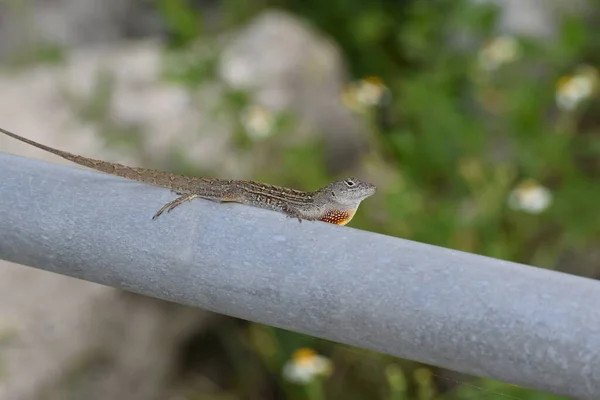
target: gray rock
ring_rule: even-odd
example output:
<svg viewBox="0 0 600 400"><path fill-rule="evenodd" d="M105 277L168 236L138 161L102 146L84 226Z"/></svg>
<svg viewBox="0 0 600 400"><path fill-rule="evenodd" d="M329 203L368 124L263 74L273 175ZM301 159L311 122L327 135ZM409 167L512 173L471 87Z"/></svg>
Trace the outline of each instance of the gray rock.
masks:
<svg viewBox="0 0 600 400"><path fill-rule="evenodd" d="M0 2L0 59L10 53L40 42L67 47L79 46L114 41L122 38L155 35L164 32L164 25L155 9L150 2L131 0L104 0L100 2L92 0L30 0L21 2Z"/></svg>
<svg viewBox="0 0 600 400"><path fill-rule="evenodd" d="M473 3L487 3L496 5L499 9L500 13L497 28L500 33L526 36L549 39L555 37L560 26L561 19L567 14L583 16L588 6L586 0L473 0Z"/></svg>
<svg viewBox="0 0 600 400"><path fill-rule="evenodd" d="M253 98L255 102L272 110L290 112L299 118L301 128L289 135L292 143L317 135L323 136L326 146L327 164L331 172L338 173L355 167L361 154L366 150L366 128L342 105L340 96L346 79L345 69L340 50L334 43L294 16L280 11L268 11L258 16L236 34L223 51L219 72L222 79L233 88L253 91Z"/></svg>
<svg viewBox="0 0 600 400"><path fill-rule="evenodd" d="M8 400L61 399L112 399L147 400L164 398L165 384L173 369L178 347L191 334L206 327L208 313L198 310L140 296L120 292L111 288L47 272L0 261L0 398Z"/></svg>

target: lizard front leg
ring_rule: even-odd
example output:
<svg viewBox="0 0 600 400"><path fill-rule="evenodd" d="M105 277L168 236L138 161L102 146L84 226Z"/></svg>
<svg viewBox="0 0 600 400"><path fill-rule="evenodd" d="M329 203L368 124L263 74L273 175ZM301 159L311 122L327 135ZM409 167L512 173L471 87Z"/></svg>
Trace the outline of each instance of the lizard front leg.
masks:
<svg viewBox="0 0 600 400"><path fill-rule="evenodd" d="M303 215L299 210L291 207L285 204L282 208L282 212L289 218L294 218L298 219L299 222L302 222L303 219L308 219L303 216Z"/></svg>

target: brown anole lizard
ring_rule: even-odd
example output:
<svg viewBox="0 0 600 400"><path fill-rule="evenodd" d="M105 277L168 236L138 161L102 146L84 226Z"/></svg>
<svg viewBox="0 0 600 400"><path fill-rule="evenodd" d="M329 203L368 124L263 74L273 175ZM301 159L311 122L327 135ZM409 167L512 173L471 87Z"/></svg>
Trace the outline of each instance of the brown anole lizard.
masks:
<svg viewBox="0 0 600 400"><path fill-rule="evenodd" d="M335 181L316 191L308 192L252 181L216 179L197 177L189 177L157 170L135 167L84 157L49 147L0 128L1 132L13 138L54 154L80 165L120 177L170 189L180 196L163 206L153 217L154 220L165 211L169 212L183 203L198 198L222 202L234 202L284 213L289 217L300 220L318 220L339 225L345 225L352 219L362 201L375 193L376 187L369 183L353 178Z"/></svg>

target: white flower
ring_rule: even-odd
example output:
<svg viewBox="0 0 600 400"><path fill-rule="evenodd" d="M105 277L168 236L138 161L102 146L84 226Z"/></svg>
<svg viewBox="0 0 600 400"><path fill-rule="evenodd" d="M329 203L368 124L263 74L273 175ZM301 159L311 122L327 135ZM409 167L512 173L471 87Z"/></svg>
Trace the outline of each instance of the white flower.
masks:
<svg viewBox="0 0 600 400"><path fill-rule="evenodd" d="M387 93L388 89L381 79L377 77L369 77L364 79L363 79L358 83L356 91L356 98L359 103L368 106L374 106L379 104Z"/></svg>
<svg viewBox="0 0 600 400"><path fill-rule="evenodd" d="M290 360L284 365L283 374L286 379L291 382L302 384L308 383L318 376L324 376L329 374L332 369L332 363L328 358L317 354L313 349L305 348L301 348L295 352Z"/></svg>
<svg viewBox="0 0 600 400"><path fill-rule="evenodd" d="M255 140L263 139L273 134L276 120L275 115L265 107L256 105L253 105L248 107L242 112L241 123L249 137Z"/></svg>
<svg viewBox="0 0 600 400"><path fill-rule="evenodd" d="M598 76L596 68L582 65L574 75L566 76L561 77L557 82L556 101L559 108L569 111L574 110L579 104L593 95L596 89L598 82Z"/></svg>
<svg viewBox="0 0 600 400"><path fill-rule="evenodd" d="M344 90L342 97L343 103L349 108L358 111L362 111L367 108L379 105L386 100L390 93L388 88L379 77L371 76L349 84Z"/></svg>
<svg viewBox="0 0 600 400"><path fill-rule="evenodd" d="M507 36L500 36L491 40L483 46L478 55L478 63L482 69L490 71L496 69L502 65L515 61L520 56L520 48L518 42L513 37Z"/></svg>
<svg viewBox="0 0 600 400"><path fill-rule="evenodd" d="M512 191L509 196L508 201L509 206L513 209L522 211L533 214L536 214L540 213L549 207L552 202L552 195L549 190L534 180L525 180L517 185Z"/></svg>

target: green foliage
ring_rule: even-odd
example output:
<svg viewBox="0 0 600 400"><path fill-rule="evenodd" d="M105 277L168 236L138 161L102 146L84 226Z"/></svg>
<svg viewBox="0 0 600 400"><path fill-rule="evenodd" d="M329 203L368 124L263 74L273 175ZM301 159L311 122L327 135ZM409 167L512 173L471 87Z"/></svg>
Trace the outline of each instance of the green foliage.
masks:
<svg viewBox="0 0 600 400"><path fill-rule="evenodd" d="M50 42L41 41L31 46L26 46L12 53L6 61L7 67L16 70L28 66L44 64L51 65L62 65L65 61L65 54L63 49L60 45Z"/></svg>
<svg viewBox="0 0 600 400"><path fill-rule="evenodd" d="M176 47L187 46L198 37L201 32L202 28L201 20L198 14L187 0L154 0L171 33L171 45Z"/></svg>
<svg viewBox="0 0 600 400"><path fill-rule="evenodd" d="M46 38L36 38L32 40L35 36L35 23L32 10L33 5L31 0L3 0L0 4L4 9L9 10L16 19L20 22L21 34L18 41L15 42L19 45L9 53L4 61L5 65L11 69L18 70L24 67L41 64L56 65L62 64L65 60L65 54L62 46L55 42Z"/></svg>

